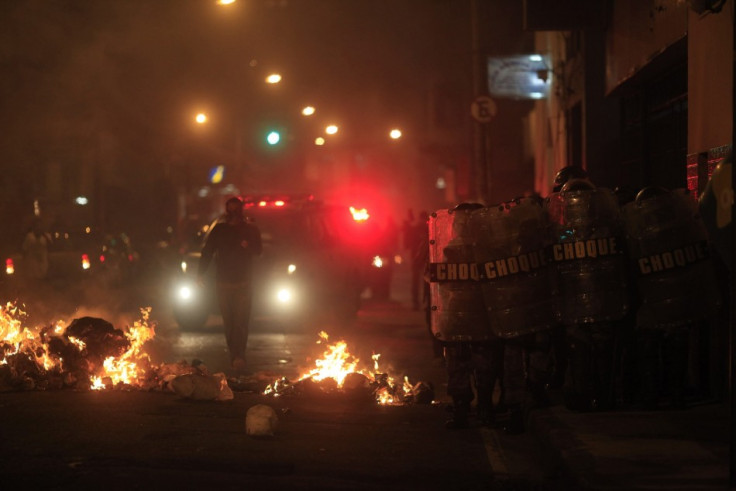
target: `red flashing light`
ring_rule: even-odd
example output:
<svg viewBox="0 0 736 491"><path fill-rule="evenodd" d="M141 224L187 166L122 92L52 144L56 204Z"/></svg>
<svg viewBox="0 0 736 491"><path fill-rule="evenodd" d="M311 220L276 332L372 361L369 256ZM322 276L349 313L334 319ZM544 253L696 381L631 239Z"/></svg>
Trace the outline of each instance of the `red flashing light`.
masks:
<svg viewBox="0 0 736 491"><path fill-rule="evenodd" d="M105 261L105 257L104 255L100 255L99 258L99 260L101 263Z"/></svg>
<svg viewBox="0 0 736 491"><path fill-rule="evenodd" d="M368 212L365 208L357 209L351 205L350 210L351 213L354 221L367 221L370 216Z"/></svg>
<svg viewBox="0 0 736 491"><path fill-rule="evenodd" d="M14 264L12 258L7 258L6 261L6 274L11 275L15 273Z"/></svg>

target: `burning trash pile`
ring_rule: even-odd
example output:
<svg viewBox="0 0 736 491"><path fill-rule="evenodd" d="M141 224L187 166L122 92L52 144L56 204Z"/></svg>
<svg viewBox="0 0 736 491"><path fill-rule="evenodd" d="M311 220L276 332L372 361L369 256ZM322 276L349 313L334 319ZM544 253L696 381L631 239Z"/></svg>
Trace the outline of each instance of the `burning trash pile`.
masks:
<svg viewBox="0 0 736 491"><path fill-rule="evenodd" d="M228 398L222 386L227 384L223 377L210 376L205 369L182 362L174 364L154 365L142 346L155 335L155 325L149 322L150 308L141 309L141 319L122 330L103 319L92 317L75 318L67 327L63 322L41 327L29 327L22 325L27 315L17 304L9 303L0 307L0 390L55 390L60 389L93 390L113 389L168 390L186 397L200 396L204 393L211 399L223 400Z"/></svg>
<svg viewBox="0 0 736 491"><path fill-rule="evenodd" d="M264 394L276 397L288 395L304 395L308 396L325 395L336 395L373 400L382 405L400 405L410 403L428 404L433 402L434 392L432 384L427 382L410 383L408 376L404 376L403 381L399 384L389 374L380 372L378 360L381 354L372 354L373 369L360 368L360 360L349 353L347 344L343 339L333 344L329 344L320 359L315 360L315 367L302 375L294 382L282 377L271 384L265 389ZM328 342L329 335L323 331L319 333L319 344Z"/></svg>

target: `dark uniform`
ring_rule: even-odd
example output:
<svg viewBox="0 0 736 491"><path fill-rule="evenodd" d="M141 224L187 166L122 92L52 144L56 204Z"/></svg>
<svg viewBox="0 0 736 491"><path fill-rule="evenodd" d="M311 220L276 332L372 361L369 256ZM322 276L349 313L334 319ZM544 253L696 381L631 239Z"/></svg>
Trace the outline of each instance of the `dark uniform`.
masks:
<svg viewBox="0 0 736 491"><path fill-rule="evenodd" d="M499 338L502 353L493 355L503 360L503 402L510 415L504 429L508 433L521 433L524 429L524 409L529 403L527 396L530 388L537 404L546 403L546 386L549 382L549 330L555 323L549 271L546 252L549 241L547 217L539 199L528 197L515 200L475 212L471 220L471 229L474 240L475 259L484 274L480 281L485 307L492 332Z"/></svg>
<svg viewBox="0 0 736 491"><path fill-rule="evenodd" d="M706 229L691 198L683 191L670 191L656 186L641 190L635 200L624 207L629 247L635 276L638 301L635 336L640 400L648 407L655 407L664 401L675 407L685 405L685 392L689 360L698 360L698 353L689 353L690 339L698 338L701 345L708 342L708 335L700 329L715 317L718 297L714 267L710 255Z"/></svg>
<svg viewBox="0 0 736 491"><path fill-rule="evenodd" d="M216 263L216 286L219 305L225 330L225 336L233 368L243 369L248 338L250 315L253 295L251 278L253 257L261 254L262 248L260 231L256 226L246 221L243 215L243 202L238 198L232 198L226 203L227 213L226 221L215 225L202 249L198 272L198 277L202 278L214 256Z"/></svg>
<svg viewBox="0 0 736 491"><path fill-rule="evenodd" d="M553 241L551 258L556 276L557 315L565 329L566 375L563 389L566 406L570 409L587 411L611 409L614 405L614 378L616 371L616 345L623 320L630 307L624 233L617 197L611 191L596 187L586 179L571 179L565 183L559 193L553 193L546 201Z"/></svg>

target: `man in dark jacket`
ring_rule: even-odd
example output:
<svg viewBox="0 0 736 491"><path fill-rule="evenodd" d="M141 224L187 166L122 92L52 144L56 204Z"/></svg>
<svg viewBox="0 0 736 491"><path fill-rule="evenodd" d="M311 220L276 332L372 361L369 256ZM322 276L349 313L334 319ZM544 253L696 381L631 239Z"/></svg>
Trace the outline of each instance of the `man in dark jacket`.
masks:
<svg viewBox="0 0 736 491"><path fill-rule="evenodd" d="M241 198L233 197L226 201L226 220L216 225L211 231L201 252L198 274L199 282L203 285L203 278L214 256L216 264L216 286L219 305L224 324L226 340L233 369L244 370L253 292L252 285L252 262L254 256L260 255L262 248L260 230L244 218L243 211L244 204Z"/></svg>

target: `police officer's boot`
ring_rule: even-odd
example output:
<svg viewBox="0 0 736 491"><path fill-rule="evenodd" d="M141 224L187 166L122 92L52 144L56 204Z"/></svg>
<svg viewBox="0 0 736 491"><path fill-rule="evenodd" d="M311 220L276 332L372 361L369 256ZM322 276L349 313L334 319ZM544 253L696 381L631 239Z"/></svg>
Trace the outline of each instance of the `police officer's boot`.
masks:
<svg viewBox="0 0 736 491"><path fill-rule="evenodd" d="M509 408L509 418L507 422L504 427L504 433L510 435L516 435L524 433L525 429L523 407L515 405Z"/></svg>
<svg viewBox="0 0 736 491"><path fill-rule="evenodd" d="M468 415L470 408L470 402L465 400L455 400L453 403L452 417L445 422L445 427L450 430L468 428Z"/></svg>

